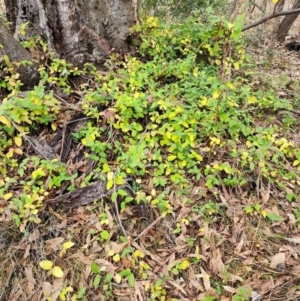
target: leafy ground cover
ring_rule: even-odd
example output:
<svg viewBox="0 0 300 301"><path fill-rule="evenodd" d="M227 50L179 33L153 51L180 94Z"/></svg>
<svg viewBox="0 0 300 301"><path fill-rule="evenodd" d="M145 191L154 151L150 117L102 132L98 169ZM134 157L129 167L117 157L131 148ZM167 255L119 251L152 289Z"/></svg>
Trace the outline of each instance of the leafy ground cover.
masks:
<svg viewBox="0 0 300 301"><path fill-rule="evenodd" d="M41 83L31 91L22 92L15 65L5 58L1 61L2 80L0 84L3 101L0 106L0 169L1 247L0 256L2 264L0 300L235 300L296 300L300 295L298 245L300 241L299 170L300 162L297 81L273 69L289 62L274 55L256 61L247 55L241 35L241 19L234 24L213 16L204 20L196 15L179 24L165 24L152 16L133 30L132 36L137 46L137 51L120 58L116 53L101 70L88 63L81 69L53 56L39 37L22 43L37 56L40 65Z"/></svg>

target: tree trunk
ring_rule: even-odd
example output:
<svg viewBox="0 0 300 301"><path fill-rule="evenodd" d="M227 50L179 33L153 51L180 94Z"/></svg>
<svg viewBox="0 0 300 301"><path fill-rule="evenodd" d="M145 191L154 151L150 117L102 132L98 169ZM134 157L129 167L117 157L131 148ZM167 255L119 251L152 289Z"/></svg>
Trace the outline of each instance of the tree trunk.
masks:
<svg viewBox="0 0 300 301"><path fill-rule="evenodd" d="M125 53L132 50L129 37L129 28L134 25L137 20L137 0L88 0L90 1L79 0L5 0L7 12L8 20L13 23L12 30L15 37L21 39L18 33L22 23L29 21L29 29L27 35L39 34L43 36L49 46L59 54L64 56L75 65L81 65L85 62L91 62L97 65L103 64L112 52Z"/></svg>
<svg viewBox="0 0 300 301"><path fill-rule="evenodd" d="M272 33L271 40L269 47L270 49L273 48L275 43L276 43L278 35L280 25L281 21L281 18L279 17L275 19L275 21ZM276 11L275 9L274 13L282 12L284 8L285 0L279 0L279 2L277 2Z"/></svg>
<svg viewBox="0 0 300 301"><path fill-rule="evenodd" d="M277 35L277 38L279 42L284 42L285 38L287 35L292 25L297 18L299 14L298 12L297 14L293 14L285 16L285 17L280 24ZM300 0L297 0L293 6L292 9L300 8Z"/></svg>
<svg viewBox="0 0 300 301"><path fill-rule="evenodd" d="M0 43L2 46L0 49L0 58L5 58L6 55L11 62L19 63L24 60L31 62L30 64L24 64L26 65L18 64L16 71L20 75L19 79L20 79L23 85L21 90L26 90L33 87L39 80L38 65L32 61L31 54L20 45L12 36L8 31L0 19ZM5 60L0 63L4 64ZM7 61L5 64L9 64Z"/></svg>

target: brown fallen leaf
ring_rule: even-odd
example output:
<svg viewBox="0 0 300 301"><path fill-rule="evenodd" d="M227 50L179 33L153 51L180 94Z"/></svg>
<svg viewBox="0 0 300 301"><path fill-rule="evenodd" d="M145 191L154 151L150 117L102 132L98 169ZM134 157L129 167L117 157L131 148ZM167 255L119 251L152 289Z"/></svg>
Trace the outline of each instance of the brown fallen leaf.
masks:
<svg viewBox="0 0 300 301"><path fill-rule="evenodd" d="M212 250L211 259L209 263L209 265L211 273L215 275L223 271L225 267L225 266L222 260L221 255L220 249L214 249L216 250Z"/></svg>
<svg viewBox="0 0 300 301"><path fill-rule="evenodd" d="M286 238L286 240L292 242L296 244L299 244L300 242L300 237L296 237L292 238Z"/></svg>
<svg viewBox="0 0 300 301"><path fill-rule="evenodd" d="M277 269L280 265L284 265L286 258L286 254L284 253L279 253L275 255L272 259L270 264L270 268L275 269Z"/></svg>

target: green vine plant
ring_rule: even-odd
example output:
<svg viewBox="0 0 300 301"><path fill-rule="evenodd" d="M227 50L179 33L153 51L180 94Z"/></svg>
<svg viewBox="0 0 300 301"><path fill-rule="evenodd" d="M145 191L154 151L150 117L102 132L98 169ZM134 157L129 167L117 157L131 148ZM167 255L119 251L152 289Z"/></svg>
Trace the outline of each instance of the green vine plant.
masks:
<svg viewBox="0 0 300 301"><path fill-rule="evenodd" d="M188 198L194 182L202 181L209 192L213 193L222 187L246 187L248 182L260 177L261 181L270 182L285 193L288 182L292 183L294 196L299 192L299 180L300 152L290 139L290 124L286 125L283 132L276 122L276 110L290 108L289 102L276 97L273 91L257 91L241 74L248 62L241 34L242 18L233 24L219 17L212 16L204 22L199 16L193 16L178 24L167 24L154 17L149 17L131 30L137 49L135 55L122 58L113 54L108 62L108 72L98 71L92 64L88 64L81 70L60 59L55 58L50 54L45 54L40 70L41 79L39 85L22 97L18 96L21 84L13 73L7 69L14 67L8 62L1 62L9 75L0 81L0 87L8 92L0 107L0 133L2 142L0 148L0 193L10 204L17 225L24 230L28 222L39 222L38 213L48 195L65 183L72 189L88 185L96 180L106 181L108 190L113 189L112 200L121 199L121 211L133 202L144 202L153 208L158 208L164 217L175 209L169 197L170 189L180 196L184 195ZM66 164L53 160L48 160L22 153L25 135L41 126L47 126L54 132L63 106L53 93L53 87L59 87L65 94L74 92L68 78L79 75L89 77L90 85L80 85L82 98L80 108L89 121L73 135L74 142L83 145L87 159L94 161L95 168L78 184L79 175L70 173ZM136 193L135 199L120 188L129 178ZM45 44L38 40L25 45L46 50ZM145 184L150 178L154 188L150 192L145 190ZM22 186L22 191L14 192L17 184Z"/></svg>

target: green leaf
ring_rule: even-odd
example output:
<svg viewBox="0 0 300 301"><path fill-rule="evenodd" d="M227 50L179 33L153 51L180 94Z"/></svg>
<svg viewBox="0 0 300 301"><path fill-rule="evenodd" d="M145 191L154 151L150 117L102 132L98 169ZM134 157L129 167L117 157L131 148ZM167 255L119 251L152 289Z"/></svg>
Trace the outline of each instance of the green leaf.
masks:
<svg viewBox="0 0 300 301"><path fill-rule="evenodd" d="M131 287L133 288L135 283L135 279L134 274L131 273L128 277L127 279L130 286Z"/></svg>
<svg viewBox="0 0 300 301"><path fill-rule="evenodd" d="M271 221L273 222L280 221L283 219L281 217L273 213L267 213L267 218Z"/></svg>
<svg viewBox="0 0 300 301"><path fill-rule="evenodd" d="M127 269L123 270L119 273L121 277L125 278L132 274L131 270L130 269Z"/></svg>
<svg viewBox="0 0 300 301"><path fill-rule="evenodd" d="M169 155L171 156L168 156L167 160L170 162L173 161L178 157L174 155Z"/></svg>
<svg viewBox="0 0 300 301"><path fill-rule="evenodd" d="M86 288L84 287L80 289L77 294L77 300L79 297L79 299L84 297L86 290Z"/></svg>
<svg viewBox="0 0 300 301"><path fill-rule="evenodd" d="M102 239L107 240L109 239L110 235L108 231L104 230L102 231L101 231L100 235Z"/></svg>
<svg viewBox="0 0 300 301"><path fill-rule="evenodd" d="M93 283L93 285L95 288L99 286L101 279L101 277L102 276L98 275L94 278Z"/></svg>
<svg viewBox="0 0 300 301"><path fill-rule="evenodd" d="M99 273L100 269L98 265L96 263L92 262L91 264L91 268L92 272L96 274Z"/></svg>

